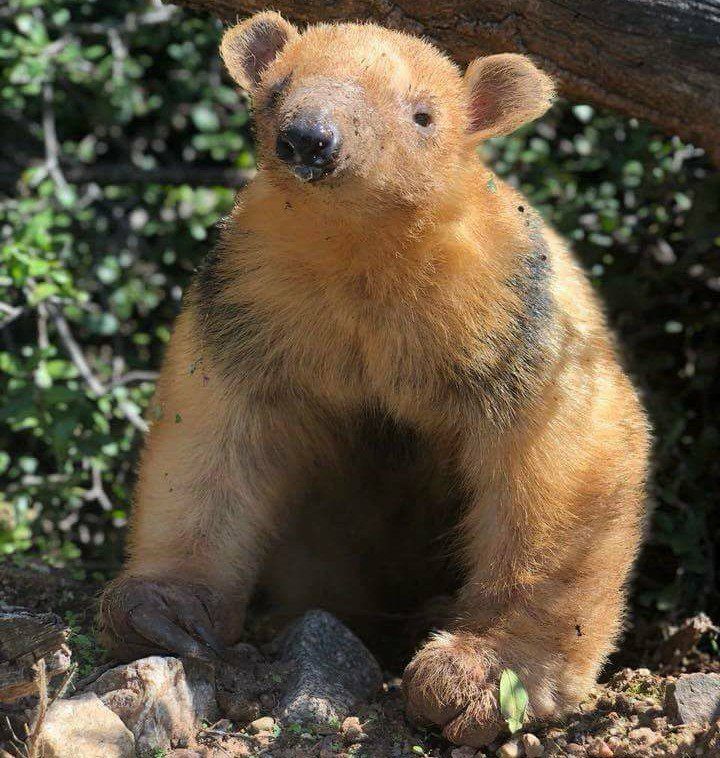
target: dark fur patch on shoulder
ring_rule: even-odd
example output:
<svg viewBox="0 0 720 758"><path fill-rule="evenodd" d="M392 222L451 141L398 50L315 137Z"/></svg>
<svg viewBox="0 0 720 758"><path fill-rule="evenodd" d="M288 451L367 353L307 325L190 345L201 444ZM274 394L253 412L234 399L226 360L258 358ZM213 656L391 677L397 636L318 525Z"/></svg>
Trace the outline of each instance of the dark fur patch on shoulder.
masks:
<svg viewBox="0 0 720 758"><path fill-rule="evenodd" d="M551 312L550 274L551 268L547 243L541 231L535 230L531 233L532 248L523 261L518 272L505 282L519 296L521 307L517 314L517 327L524 343L535 342L546 324Z"/></svg>
<svg viewBox="0 0 720 758"><path fill-rule="evenodd" d="M244 376L262 377L267 382L278 372L272 358L272 341L271 330L266 320L252 303L231 300L225 296L228 288L237 277L241 277L247 272L241 268L227 266L225 250L222 239L200 267L189 292L189 297L196 316L196 325L201 343L213 361L228 379Z"/></svg>
<svg viewBox="0 0 720 758"><path fill-rule="evenodd" d="M551 270L548 247L540 228L531 231L532 247L519 263L517 271L503 283L517 295L518 307L513 314L512 326L504 333L482 335L483 342L490 347L489 353L493 355L492 362L471 361L455 367L452 389L460 395L477 398L486 416L494 423L504 427L513 421L524 404L535 396L541 382L549 344L552 339L553 315L552 296L550 288Z"/></svg>

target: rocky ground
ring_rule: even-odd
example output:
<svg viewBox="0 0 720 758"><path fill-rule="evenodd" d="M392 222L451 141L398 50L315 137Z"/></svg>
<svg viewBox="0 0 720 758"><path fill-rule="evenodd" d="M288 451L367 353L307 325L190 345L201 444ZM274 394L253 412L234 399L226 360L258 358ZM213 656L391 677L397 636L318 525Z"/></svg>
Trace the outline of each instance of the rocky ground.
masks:
<svg viewBox="0 0 720 758"><path fill-rule="evenodd" d="M708 644L715 631L707 618L690 619L659 647L653 670L621 668L595 689L572 718L504 737L484 750L449 745L435 732L416 728L405 719L399 678L383 671L358 639L328 613L310 613L268 645L257 648L248 643L239 646L232 661L217 670L171 658L150 658L125 666L104 666L91 636L95 586L57 573L0 568L0 599L7 605L24 605L34 611L55 611L73 630L68 642L78 667L61 698L51 702L62 676L51 681L46 698L28 697L2 705L0 738L5 750L14 755L59 758L122 757L220 758L229 755L277 758L349 756L434 756L445 758L564 756L720 756L720 664Z"/></svg>

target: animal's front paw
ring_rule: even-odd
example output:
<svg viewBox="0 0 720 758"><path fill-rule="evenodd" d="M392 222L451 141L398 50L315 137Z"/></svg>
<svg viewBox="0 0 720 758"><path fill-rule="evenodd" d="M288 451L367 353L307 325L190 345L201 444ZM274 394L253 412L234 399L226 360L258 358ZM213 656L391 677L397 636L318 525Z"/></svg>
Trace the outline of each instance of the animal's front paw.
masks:
<svg viewBox="0 0 720 758"><path fill-rule="evenodd" d="M215 613L218 604L211 592L202 587L141 578L121 578L110 585L104 592L100 606L99 631L101 640L111 654L122 660L131 660L159 653L170 653L178 656L214 660L224 656L226 650L217 635Z"/></svg>
<svg viewBox="0 0 720 758"><path fill-rule="evenodd" d="M432 637L417 653L405 670L403 684L409 716L418 721L439 725L447 739L455 743L480 747L494 740L504 726L499 709L497 684L500 672L497 656L484 644L481 638L469 634L442 632Z"/></svg>

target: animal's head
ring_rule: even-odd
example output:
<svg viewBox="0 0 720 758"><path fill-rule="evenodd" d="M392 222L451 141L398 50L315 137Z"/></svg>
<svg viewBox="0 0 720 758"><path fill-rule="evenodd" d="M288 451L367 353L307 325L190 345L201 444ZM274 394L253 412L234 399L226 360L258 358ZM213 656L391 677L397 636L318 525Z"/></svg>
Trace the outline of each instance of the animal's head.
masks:
<svg viewBox="0 0 720 758"><path fill-rule="evenodd" d="M321 193L331 202L355 196L374 197L391 203L416 205L452 186L457 168L473 158L478 141L507 133L546 111L553 93L552 81L523 56L506 54L474 59L463 76L455 65L434 47L423 40L369 24L313 25L302 33L277 13L264 11L226 31L220 50L230 74L253 98L260 161L273 182L290 192Z"/></svg>

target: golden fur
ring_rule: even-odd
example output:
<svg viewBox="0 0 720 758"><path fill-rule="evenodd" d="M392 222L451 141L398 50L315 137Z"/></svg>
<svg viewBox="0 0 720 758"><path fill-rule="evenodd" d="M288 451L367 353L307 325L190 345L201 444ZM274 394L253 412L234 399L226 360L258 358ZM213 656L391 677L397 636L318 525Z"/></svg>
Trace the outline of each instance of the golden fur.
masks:
<svg viewBox="0 0 720 758"><path fill-rule="evenodd" d="M349 619L408 613L442 594L444 626L417 651L406 671L404 684L411 715L440 725L455 742L483 745L500 729L496 684L502 667L514 668L529 692L532 717L563 712L590 688L621 627L625 584L642 536L649 436L645 415L624 372L595 295L568 249L514 190L496 178L475 156L477 140L510 130L545 111L552 89L548 79L519 55L476 60L464 78L450 61L424 41L370 25L318 25L299 33L278 15L266 12L226 32L222 50L229 70L254 98L260 161L258 176L240 195L217 247L189 291L165 360L139 476L127 565L103 597L103 639L125 658L164 645L154 633L139 636L125 623L139 602L138 585L159 593L173 622L193 632L169 599L175 591L198 597L224 644L238 638L248 600L258 585L291 613L316 602ZM291 115L310 107L329 112L344 134L337 172L318 183L303 184L274 156L274 136ZM413 123L414 108L430 110L433 124L423 130Z"/></svg>

